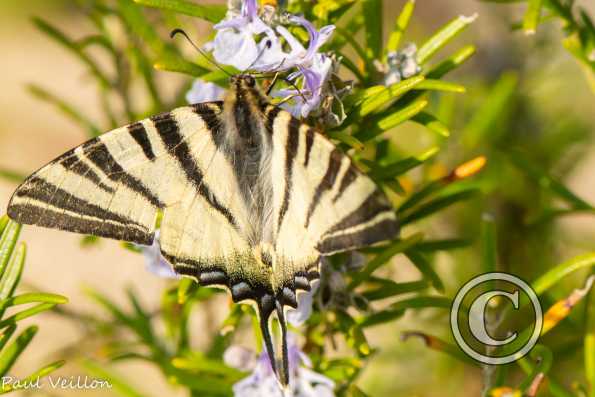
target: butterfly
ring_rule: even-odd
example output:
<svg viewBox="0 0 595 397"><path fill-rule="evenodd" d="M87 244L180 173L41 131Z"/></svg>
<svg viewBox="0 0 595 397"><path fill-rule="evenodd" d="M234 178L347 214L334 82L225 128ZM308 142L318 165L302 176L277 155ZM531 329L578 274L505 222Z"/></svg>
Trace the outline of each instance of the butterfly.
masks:
<svg viewBox="0 0 595 397"><path fill-rule="evenodd" d="M319 278L321 257L374 244L395 238L398 232L396 215L388 199L372 180L357 169L348 156L323 135L271 103L250 74L231 77L230 87L223 101L202 103L179 108L108 132L65 153L27 178L15 191L8 206L8 216L17 222L88 234L151 246L155 236L157 215L161 213L160 234L161 251L176 273L193 278L201 285L225 287L230 293L234 302L248 302L255 306L264 342L273 370L282 384L288 383L286 310L298 306L298 294L311 289L313 281ZM273 343L271 327L274 312L281 329L280 347Z"/></svg>

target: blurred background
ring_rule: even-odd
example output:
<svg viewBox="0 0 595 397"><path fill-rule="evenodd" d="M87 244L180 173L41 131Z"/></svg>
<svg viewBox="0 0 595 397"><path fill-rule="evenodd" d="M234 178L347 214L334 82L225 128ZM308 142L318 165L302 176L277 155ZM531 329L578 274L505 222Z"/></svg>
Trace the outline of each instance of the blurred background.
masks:
<svg viewBox="0 0 595 397"><path fill-rule="evenodd" d="M531 281L551 266L594 248L595 220L592 213L573 212L560 217L550 217L548 210L555 207L558 199L535 179L518 169L507 153L517 151L552 175L586 202L595 203L595 94L581 65L562 47L559 22L553 21L540 27L533 37L511 29L512 24L519 21L525 8L512 4L490 4L469 0L419 1L404 43L418 42L456 15L480 15L457 42L477 45L477 55L447 79L465 84L467 94L445 94L437 113L451 126L452 134L431 166L401 181L405 187L417 178L439 178L454 166L479 154L488 157L488 166L477 179L484 193L424 222L422 230L435 239L456 236L472 239L479 234L482 215L490 213L496 226L498 245L498 267ZM0 1L0 168L27 175L57 156L87 139L81 128L32 95L26 87L33 82L59 94L100 124L106 125L96 91L84 67L61 48L34 28L31 18L40 15L73 37L82 37L93 29L69 0ZM25 226L22 238L30 245L22 288L40 289L68 296L67 310L103 313L83 292L84 287L98 290L118 302L126 302L125 289L132 288L148 308L157 308L166 282L144 270L142 256L119 248L118 243L106 240L85 248L77 235ZM425 347L419 341L400 341L400 331L419 328L446 339L450 338L446 312L423 311L369 330L368 341L382 348L366 369L360 385L372 396L471 396L480 394L483 374ZM76 345L93 350L93 341L79 339L84 336L79 325L49 312L31 321L40 325L39 334L11 372L28 374L41 361L49 361L57 354ZM436 256L437 270L444 280L448 297L453 295L464 282L480 271L480 248L476 242L469 247ZM118 370L151 395L185 396L184 391L170 387L160 373L147 363L119 363ZM420 153L431 144L415 125L404 124L396 130L394 142L403 153ZM570 354L560 354L552 371L562 382L571 382L582 369L582 349L569 349ZM168 94L189 81L186 77L166 72L157 72L158 82ZM584 272L566 279L559 293L554 290L551 300L559 299L584 282ZM550 343L572 346L572 328L562 328L547 336ZM52 396L113 396L109 390L82 391L50 390ZM0 179L0 205L4 209L17 183L5 178ZM397 261L392 268L394 280L405 281L412 278L411 265ZM391 26L404 1L385 1L386 26ZM59 371L67 376L83 373L74 360ZM203 313L195 312L196 334L201 335ZM192 35L204 35L209 27L195 23ZM595 15L595 1L578 1ZM137 97L134 101L147 102L147 98ZM89 350L90 355L102 353Z"/></svg>

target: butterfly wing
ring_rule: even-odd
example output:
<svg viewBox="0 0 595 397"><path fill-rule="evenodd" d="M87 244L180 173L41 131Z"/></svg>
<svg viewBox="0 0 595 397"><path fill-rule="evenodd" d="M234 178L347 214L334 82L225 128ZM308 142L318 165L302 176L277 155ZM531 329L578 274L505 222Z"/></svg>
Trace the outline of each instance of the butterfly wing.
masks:
<svg viewBox="0 0 595 397"><path fill-rule="evenodd" d="M184 267L187 263L214 264L244 253L247 246L241 235L242 221L246 219L245 208L235 192L236 187L228 174L232 171L226 166L213 142L216 134L221 132L220 123L221 103L215 102L180 108L112 131L93 139L66 153L31 175L14 193L8 207L8 215L17 222L89 234L148 245L153 242L157 210L163 211L161 237L162 251L178 272L185 273ZM210 277L201 275L202 265L192 269L192 274L206 284L225 283L217 272ZM228 179L226 184L215 183L213 175ZM209 169L216 169L217 173L209 173Z"/></svg>
<svg viewBox="0 0 595 397"><path fill-rule="evenodd" d="M283 262L288 271L279 273L280 277L288 273L303 275L310 281L318 276L318 257L363 247L396 237L398 229L395 213L384 193L352 164L351 160L326 138L284 111L279 111L273 124L274 136L272 173L274 180L285 181L274 185L274 198L276 237L276 253L287 260ZM284 284L288 280L278 280L278 284Z"/></svg>

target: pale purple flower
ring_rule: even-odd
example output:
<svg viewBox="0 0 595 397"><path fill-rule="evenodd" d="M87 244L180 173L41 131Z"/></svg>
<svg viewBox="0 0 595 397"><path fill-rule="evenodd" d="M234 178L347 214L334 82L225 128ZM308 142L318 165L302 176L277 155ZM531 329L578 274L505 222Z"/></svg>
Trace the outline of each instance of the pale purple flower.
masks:
<svg viewBox="0 0 595 397"><path fill-rule="evenodd" d="M186 101L190 104L200 103L205 102L215 101L223 99L225 91L223 88L211 82L207 82L201 79L196 79L193 84L190 90L186 94Z"/></svg>
<svg viewBox="0 0 595 397"><path fill-rule="evenodd" d="M334 381L310 369L312 365L311 361L299 348L294 334L288 333L288 360L290 376L290 380L286 390L282 390L272 369L267 353L263 351L256 359L256 354L252 352L253 360L246 360L246 353L248 349L231 346L224 354L224 360L227 365L242 370L250 369L253 373L233 385L234 397L334 397ZM235 364L239 362L249 362L253 362L251 369L244 365L239 367Z"/></svg>
<svg viewBox="0 0 595 397"><path fill-rule="evenodd" d="M311 316L312 312L313 297L316 292L318 288L319 282L315 281L312 285L310 291L298 292L298 305L297 309L290 308L286 314L286 318L289 323L296 327L303 325L307 319Z"/></svg>
<svg viewBox="0 0 595 397"><path fill-rule="evenodd" d="M243 4L240 15L236 15L232 13L224 20L213 26L218 31L212 44L213 51L213 55L216 61L220 63L233 66L240 70L245 70L251 66L258 57L259 51L254 35L265 33L271 41L277 40L273 30L262 21L258 15L258 6L256 0L245 0Z"/></svg>
<svg viewBox="0 0 595 397"><path fill-rule="evenodd" d="M152 246L140 246L145 260L145 266L148 271L160 277L167 278L178 279L181 277L173 271L173 267L163 256L161 253L160 242L160 231L156 230Z"/></svg>
<svg viewBox="0 0 595 397"><path fill-rule="evenodd" d="M303 75L303 82L300 90L290 89L280 90L272 94L277 97L287 97L292 96L294 105L286 104L284 107L296 117L301 118L307 117L309 113L318 107L323 97L323 90L332 69L333 64L331 59L323 54L316 54L312 64L308 69L299 65L299 71L293 74L288 78L295 79L299 75Z"/></svg>
<svg viewBox="0 0 595 397"><path fill-rule="evenodd" d="M302 79L300 90L285 90L277 92L274 96L293 97L293 106L285 105L296 117L307 117L310 112L318 108L322 100L326 82L332 70L333 62L330 57L320 53L320 49L329 40L335 28L332 24L317 30L312 23L300 16L290 15L284 20L292 24L300 25L308 31L309 41L307 48L283 26L279 25L274 29L263 21L258 12L257 0L244 0L239 13L235 3L230 5L226 19L214 26L218 31L213 42L207 44L206 48L213 53L215 60L223 64L233 66L242 71L251 69L262 72L284 71L298 68L289 78L296 81ZM289 46L289 52L284 51L282 39ZM265 20L270 24L274 18L265 16ZM259 35L265 35L257 41Z"/></svg>

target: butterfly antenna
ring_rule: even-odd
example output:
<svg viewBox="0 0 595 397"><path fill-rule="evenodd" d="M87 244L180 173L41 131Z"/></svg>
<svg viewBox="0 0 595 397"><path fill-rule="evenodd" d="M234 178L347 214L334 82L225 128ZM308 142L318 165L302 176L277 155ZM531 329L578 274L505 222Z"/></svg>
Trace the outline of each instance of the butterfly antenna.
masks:
<svg viewBox="0 0 595 397"><path fill-rule="evenodd" d="M216 62L209 57L205 51L204 51L194 43L185 31L179 28L177 28L170 32L170 38L174 38L178 34L183 35L190 44L202 55L203 55L206 60L220 70L230 77L233 76Z"/></svg>
<svg viewBox="0 0 595 397"><path fill-rule="evenodd" d="M262 48L255 59L245 70L249 70L255 65L257 61L259 61L263 54L264 54L265 50L270 49L272 45L272 43L270 39L267 39L265 43L265 47Z"/></svg>

